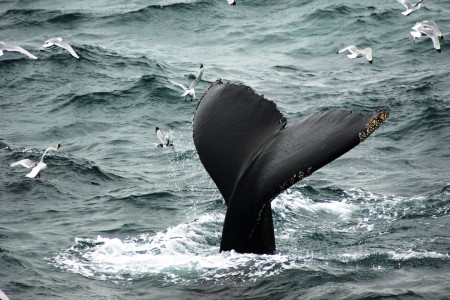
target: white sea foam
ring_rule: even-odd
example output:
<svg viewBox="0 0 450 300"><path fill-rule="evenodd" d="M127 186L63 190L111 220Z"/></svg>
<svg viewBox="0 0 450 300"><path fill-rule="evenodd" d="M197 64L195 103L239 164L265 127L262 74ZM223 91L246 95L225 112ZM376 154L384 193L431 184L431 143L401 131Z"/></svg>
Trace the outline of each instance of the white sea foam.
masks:
<svg viewBox="0 0 450 300"><path fill-rule="evenodd" d="M357 207L349 202L345 199L334 200L321 202L317 202L303 195L301 192L289 190L284 193L280 194L272 203L273 210L285 217L292 211L301 211L301 210L315 214L316 213L325 213L335 215L342 219L350 218L351 214Z"/></svg>
<svg viewBox="0 0 450 300"><path fill-rule="evenodd" d="M381 195L360 189L351 189L343 192L348 196L343 199L358 206L358 210L354 217L358 224L355 226L349 228L349 230L359 230L364 229L370 232L380 226L385 227L395 222L400 218L405 216L411 212L413 206L411 204L415 205L426 198L420 197L406 198L394 195Z"/></svg>
<svg viewBox="0 0 450 300"><path fill-rule="evenodd" d="M352 238L367 232L376 231L368 235L385 234L382 227L396 220L403 209L407 209L410 199L379 195L357 189L346 191L334 200L315 201L296 190L289 190L279 196L273 203L275 220L283 219L275 226L277 245L282 245L281 254L271 255L237 254L233 251L219 253L219 245L225 212L203 213L191 222L183 223L153 234L144 234L135 237L123 238L99 236L93 239L79 237L70 248L51 259L59 268L98 280L123 281L135 280L147 276L155 275L170 284L186 284L208 282L219 284L224 280L252 281L277 275L289 269L297 269L335 261L346 263L358 262L374 255L380 254L394 261L425 257L448 258L448 254L433 252L417 252L406 250L379 249L379 253L358 244L350 244L342 248L342 252L327 252L328 240L324 240L324 249L320 248L320 240L311 249L308 244L302 245L290 241L299 239L303 236L309 239L311 233L324 233L326 238L329 232L344 234ZM378 264L376 255L373 268L378 269L386 268L383 258ZM406 202L406 206L401 205Z"/></svg>
<svg viewBox="0 0 450 300"><path fill-rule="evenodd" d="M344 263L357 262L368 258L372 256L378 256L376 255L386 256L390 260L397 262L404 262L413 259L422 259L426 258L437 259L450 259L449 253L441 253L434 251L415 251L410 249L400 250L395 250L384 252L383 251L370 253L367 249L360 249L358 250L354 249L354 251L350 252L337 253L333 258L335 260ZM379 263L375 263L374 268L379 269L383 269L384 261L380 261ZM331 257L326 257L316 256L315 259L320 259L329 260Z"/></svg>
<svg viewBox="0 0 450 300"><path fill-rule="evenodd" d="M398 261L404 261L412 259L434 258L441 259L450 259L450 257L449 253L440 253L433 251L419 251L408 250L404 251L389 251L388 254L389 255L391 259Z"/></svg>
<svg viewBox="0 0 450 300"><path fill-rule="evenodd" d="M255 280L261 277L270 277L296 265L296 260L280 254L274 255L237 254L233 251L219 253L218 243L220 231L210 232L209 228L225 216L219 214L205 214L193 222L181 224L170 228L163 232L159 232L154 235L142 235L136 238L124 240L99 236L95 239L76 239L75 244L66 251L53 258L56 265L65 270L100 280L128 280L137 279L147 275L156 274L162 275L168 281L174 283L184 282L193 280L216 281L224 277L231 278L235 277L241 280ZM210 245L209 240L217 240L216 245ZM221 226L214 226L217 230Z"/></svg>

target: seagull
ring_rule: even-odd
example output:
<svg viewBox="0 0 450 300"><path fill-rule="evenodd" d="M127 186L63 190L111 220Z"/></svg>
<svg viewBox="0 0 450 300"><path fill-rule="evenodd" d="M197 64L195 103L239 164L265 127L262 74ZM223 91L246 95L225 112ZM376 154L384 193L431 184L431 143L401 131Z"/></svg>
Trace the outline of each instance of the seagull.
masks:
<svg viewBox="0 0 450 300"><path fill-rule="evenodd" d="M32 168L32 170L26 175L25 176L29 178L35 178L36 176L40 177L39 172L47 168L47 166L44 162L43 160L46 154L50 151L55 151L59 149L61 145L59 144L54 144L52 145L51 145L46 149L39 162L35 162L29 159L24 159L10 164L10 167L14 167L20 165L26 168Z"/></svg>
<svg viewBox="0 0 450 300"><path fill-rule="evenodd" d="M373 62L372 55L372 49L370 48L366 48L361 50L357 48L353 45L352 45L338 51L337 54L339 54L348 50L351 54L347 55L348 58L352 59L365 56L369 63L371 63Z"/></svg>
<svg viewBox="0 0 450 300"><path fill-rule="evenodd" d="M199 70L196 78L195 79L188 88L180 83L172 82L176 85L181 87L184 91L184 93L180 96L185 96L185 100L186 102L187 96L190 96L191 100L195 100L195 90L194 88L196 84L200 81L203 74L204 69L203 68L203 64L200 64L200 70Z"/></svg>
<svg viewBox="0 0 450 300"><path fill-rule="evenodd" d="M43 44L42 48L48 48L54 46L58 46L69 51L71 55L78 59L79 57L77 54L70 45L66 42L62 40L63 39L59 37L57 38L53 38L48 40Z"/></svg>
<svg viewBox="0 0 450 300"><path fill-rule="evenodd" d="M4 42L0 42L0 56L4 55L3 51L19 52L26 55L32 59L36 59L38 58L23 48L19 46L6 44Z"/></svg>
<svg viewBox="0 0 450 300"><path fill-rule="evenodd" d="M443 36L439 29L434 21L425 21L423 22L419 22L415 24L410 33L413 37L415 42L415 38L419 38L423 35L421 34L429 36L432 39L433 45L437 52L441 52L441 49L440 45L439 38L443 38Z"/></svg>
<svg viewBox="0 0 450 300"><path fill-rule="evenodd" d="M156 127L156 129L155 129L157 137L161 143L157 145L159 146L157 147L169 146L173 146L173 142L172 131L170 131L168 136L166 137L163 132L158 128L160 127Z"/></svg>
<svg viewBox="0 0 450 300"><path fill-rule="evenodd" d="M408 16L413 12L417 10L422 6L421 3L424 0L421 0L415 4L414 5L408 0L396 0L406 7L407 10L401 13L404 14L402 15Z"/></svg>
<svg viewBox="0 0 450 300"><path fill-rule="evenodd" d="M236 1L234 0L227 0L229 5L234 5L232 6L236 5Z"/></svg>

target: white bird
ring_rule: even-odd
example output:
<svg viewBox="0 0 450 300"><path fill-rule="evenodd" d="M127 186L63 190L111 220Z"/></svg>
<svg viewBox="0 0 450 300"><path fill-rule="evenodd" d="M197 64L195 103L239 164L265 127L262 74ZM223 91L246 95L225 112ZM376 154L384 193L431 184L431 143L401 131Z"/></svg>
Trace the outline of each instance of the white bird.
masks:
<svg viewBox="0 0 450 300"><path fill-rule="evenodd" d="M78 59L79 57L72 47L66 42L61 39L63 38L59 38L53 38L48 40L44 43L42 47L45 48L49 48L53 46L58 46L69 51L71 55Z"/></svg>
<svg viewBox="0 0 450 300"><path fill-rule="evenodd" d="M406 11L402 12L403 15L408 16L413 12L417 10L422 6L421 3L424 0L421 0L415 4L413 4L408 0L396 0L406 7Z"/></svg>
<svg viewBox="0 0 450 300"><path fill-rule="evenodd" d="M158 147L169 146L173 146L173 142L172 131L170 131L168 136L166 137L164 133L158 128L160 127L156 127L155 131L156 131L157 138L159 139L160 143L159 145L158 143Z"/></svg>
<svg viewBox="0 0 450 300"><path fill-rule="evenodd" d="M9 300L9 299L6 295L1 289L0 291L0 300Z"/></svg>
<svg viewBox="0 0 450 300"><path fill-rule="evenodd" d="M203 68L203 64L200 64L200 69L195 79L188 88L180 83L172 82L176 85L181 87L184 91L184 93L180 96L184 96L186 102L187 96L190 96L191 100L195 100L195 90L194 88L201 79L204 70Z"/></svg>
<svg viewBox="0 0 450 300"><path fill-rule="evenodd" d="M366 48L361 50L357 48L353 45L352 45L338 51L337 54L339 54L343 52L348 51L352 54L350 54L347 55L348 58L352 59L365 56L369 63L371 63L373 62L372 53L372 49L370 48Z"/></svg>
<svg viewBox="0 0 450 300"><path fill-rule="evenodd" d="M236 1L234 0L227 0L228 4L231 5L236 5Z"/></svg>
<svg viewBox="0 0 450 300"><path fill-rule="evenodd" d="M4 55L3 51L19 52L26 55L32 59L36 59L38 58L23 48L19 46L6 44L4 42L0 42L0 56Z"/></svg>
<svg viewBox="0 0 450 300"><path fill-rule="evenodd" d="M427 35L432 39L433 45L437 52L441 52L440 41L439 43L439 38L443 38L443 36L439 29L434 21L423 21L425 22L420 22L416 23L411 29L413 30L409 33L413 36L415 42L415 38L419 38L423 35Z"/></svg>
<svg viewBox="0 0 450 300"><path fill-rule="evenodd" d="M39 162L35 162L29 159L24 159L10 164L10 167L14 167L20 165L26 168L32 168L32 170L26 175L25 176L29 178L34 178L39 175L39 171L46 169L47 167L43 160L46 154L50 151L55 151L59 149L60 148L60 144L53 144L48 147L44 152Z"/></svg>

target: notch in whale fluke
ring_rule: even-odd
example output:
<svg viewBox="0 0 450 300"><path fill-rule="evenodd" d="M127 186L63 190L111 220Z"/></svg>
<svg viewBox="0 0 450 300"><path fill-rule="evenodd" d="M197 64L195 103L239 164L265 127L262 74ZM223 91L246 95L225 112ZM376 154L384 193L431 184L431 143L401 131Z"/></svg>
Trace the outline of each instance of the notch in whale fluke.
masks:
<svg viewBox="0 0 450 300"><path fill-rule="evenodd" d="M366 115L361 113L343 110L333 110L302 117L290 126L274 103L257 94L247 86L232 84L223 84L219 79L207 90L198 104L194 119L193 130L194 142L201 161L220 191L228 207L225 219L220 250L225 251L234 250L241 253L270 254L275 252L275 240L272 219L271 201L281 192L350 150L364 140L386 120L389 115L389 111L383 110Z"/></svg>

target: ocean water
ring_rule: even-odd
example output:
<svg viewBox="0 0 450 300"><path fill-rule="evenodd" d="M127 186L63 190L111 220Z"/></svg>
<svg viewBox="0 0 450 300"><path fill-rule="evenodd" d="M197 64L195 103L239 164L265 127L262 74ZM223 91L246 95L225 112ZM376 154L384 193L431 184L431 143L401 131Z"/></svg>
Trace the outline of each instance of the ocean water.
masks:
<svg viewBox="0 0 450 300"><path fill-rule="evenodd" d="M225 0L92 0L88 1L2 0L0 4L0 40L23 47L40 58L34 61L18 53L6 52L0 59L0 289L12 299L428 299L450 299L450 43L450 1L423 1L424 7L405 18L402 5L395 1L238 1L237 6L229 6ZM208 86L217 79L248 85L275 102L290 124L301 116L338 107L365 112L388 107L391 117L365 142L278 196L273 202L277 255L257 255L218 251L226 208L220 193L202 166L192 141L192 124L196 103ZM408 31L417 21L433 19L447 36L441 41L442 53L435 52L431 40L424 36L414 43ZM38 160L46 147L59 142L62 148L46 157L47 168L38 179L25 178L26 169L9 167L10 163L25 158ZM175 82L187 85L194 79L200 62L205 69L202 81L196 86L197 100L185 102ZM335 51L352 44L373 49L373 65L362 58L351 60ZM69 42L81 58L77 60L62 48L38 51L45 40L59 35ZM158 148L154 126L173 131L174 148Z"/></svg>

